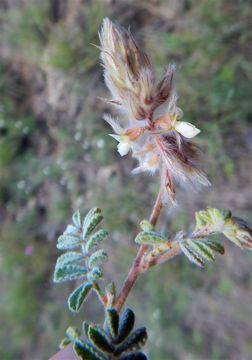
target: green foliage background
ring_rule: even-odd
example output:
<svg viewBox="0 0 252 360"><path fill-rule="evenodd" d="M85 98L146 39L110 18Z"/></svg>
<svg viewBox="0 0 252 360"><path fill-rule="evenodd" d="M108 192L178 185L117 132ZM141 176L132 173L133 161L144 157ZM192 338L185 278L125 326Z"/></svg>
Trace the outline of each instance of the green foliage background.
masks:
<svg viewBox="0 0 252 360"><path fill-rule="evenodd" d="M69 287L52 285L52 273L58 253L55 247L57 238L68 222L73 211L79 207L83 214L93 205L102 207L106 226L111 232L109 252L111 256L106 268L107 276L120 284L136 251L133 239L141 219L148 216L158 187L158 179L144 176L129 176L133 163L131 159L120 159L115 150L115 142L106 135L109 131L102 119L102 113L110 110L97 97L108 95L103 83L98 50L90 44L98 44L97 32L104 16L109 16L131 29L150 56L158 75L167 63L174 62L177 66L177 86L186 120L193 123L202 130L198 141L203 150L203 165L214 187L198 195L179 192L180 207L172 214L167 210L159 226L172 232L189 225L193 218L193 212L209 205L230 208L251 222L251 124L252 38L251 1L242 0L233 2L225 0L132 1L30 0L15 2L3 0L0 5L0 257L0 316L4 325L0 331L0 358L4 360L15 359L46 359L54 352L68 324L78 324L78 318L67 312L66 301ZM248 360L252 357L251 292L251 256L227 245L227 255L214 266L202 271L195 268L181 257L143 276L128 302L138 315L139 323L147 325L151 334L148 349L151 359L212 359ZM82 315L98 322L102 309L88 301Z"/></svg>

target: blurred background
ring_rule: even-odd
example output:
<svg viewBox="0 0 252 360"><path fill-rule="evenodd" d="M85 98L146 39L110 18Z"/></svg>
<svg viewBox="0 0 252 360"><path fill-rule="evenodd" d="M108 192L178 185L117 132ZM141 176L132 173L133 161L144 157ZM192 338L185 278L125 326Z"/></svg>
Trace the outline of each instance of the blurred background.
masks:
<svg viewBox="0 0 252 360"><path fill-rule="evenodd" d="M0 0L0 290L0 359L43 360L54 354L68 324L80 324L80 319L67 311L66 300L70 289L68 285L54 285L51 280L55 261L59 253L55 246L58 237L70 221L72 212L79 208L83 214L93 205L102 207L105 217L105 226L111 233L107 246L111 256L105 270L107 277L119 284L124 278L136 252L132 238L139 230L139 221L148 217L158 189L158 179L142 175L130 176L134 162L130 157L121 159L117 153L115 141L106 135L111 131L102 120L102 113L112 110L97 97L109 95L103 83L98 50L89 43L98 44L97 32L105 15L130 28L140 43L150 55L157 74L161 76L164 66L170 62L177 64L177 86L180 97L179 105L185 112L184 120L197 125L203 131L196 141L202 146L202 165L214 187L199 194L178 193L179 207L174 211L165 210L159 228L172 233L193 223L193 212L208 206L233 209L234 213L251 222L252 130L251 86L252 76L252 4L250 0L174 0L94 1L74 0ZM226 256L217 259L215 266L210 264L206 270L200 270L192 265L182 256L144 275L129 298L128 305L137 312L139 324L145 324L149 329L148 351L152 360L176 359L247 360L252 359L252 255L226 243ZM91 299L82 311L82 317L100 321L102 315L100 305Z"/></svg>

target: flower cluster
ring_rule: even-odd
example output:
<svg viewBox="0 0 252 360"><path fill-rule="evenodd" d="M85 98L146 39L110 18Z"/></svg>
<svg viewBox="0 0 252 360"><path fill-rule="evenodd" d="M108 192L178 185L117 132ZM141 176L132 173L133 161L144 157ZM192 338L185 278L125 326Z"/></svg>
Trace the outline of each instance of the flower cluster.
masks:
<svg viewBox="0 0 252 360"><path fill-rule="evenodd" d="M175 65L168 66L163 77L160 81L156 81L148 56L140 50L130 32L106 18L103 22L100 34L101 50L101 58L104 69L105 81L113 98L105 100L117 109L120 115L120 119L115 119L106 114L105 118L115 133L110 135L118 141L118 151L122 157L131 151L133 157L137 159L140 164L132 172L136 173L147 171L153 174L159 172L161 176L162 191L169 196L170 200L175 201L175 184L183 185L187 188L196 189L202 186L208 186L209 183L202 171L197 168L198 147L190 140L201 131L192 124L181 120L183 112L177 105L177 96L174 83L175 71Z"/></svg>

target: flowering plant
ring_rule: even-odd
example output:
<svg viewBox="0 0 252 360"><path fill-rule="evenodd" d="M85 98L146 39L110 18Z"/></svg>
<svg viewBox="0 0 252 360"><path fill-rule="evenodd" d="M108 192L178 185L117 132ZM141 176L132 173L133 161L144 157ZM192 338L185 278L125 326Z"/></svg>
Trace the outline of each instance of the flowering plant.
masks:
<svg viewBox="0 0 252 360"><path fill-rule="evenodd" d="M252 229L248 223L234 215L229 211L210 208L195 213L195 225L193 231L180 231L174 235L165 236L160 234L156 227L160 212L168 200L175 204L176 185L182 185L187 190L209 185L209 182L197 165L198 147L190 140L201 132L192 124L182 121L182 111L177 105L177 95L175 89L175 66L169 65L162 80L156 81L147 55L141 51L129 31L113 23L108 19L104 19L100 35L100 47L105 81L113 97L104 101L114 106L119 113L119 120L105 114L105 119L115 132L111 135L118 143L117 148L122 157L130 152L139 163L132 173L147 171L152 174L159 173L161 181L160 190L148 221L144 219L140 224L141 230L135 238L135 243L140 245L138 252L126 279L118 293L113 282L106 283L101 266L108 256L105 250L98 247L109 236L105 229L97 229L103 219L100 208L92 208L83 219L78 210L73 216L73 222L58 239L57 248L66 252L58 258L54 273L54 282L61 282L82 279L81 283L68 297L68 307L73 312L79 312L85 300L92 293L96 294L104 309L105 317L103 325L91 324L83 322L82 331L72 327L68 328L60 346L64 349L51 359L71 359L110 360L114 359L127 360L147 360L147 355L141 349L147 339L147 331L144 326L133 331L135 316L132 310L126 309L120 314L130 292L139 276L153 266L161 264L182 253L193 263L202 268L207 261L214 261L216 253L224 255L225 251L223 244L215 241L211 235L222 234L243 249L252 249Z"/></svg>

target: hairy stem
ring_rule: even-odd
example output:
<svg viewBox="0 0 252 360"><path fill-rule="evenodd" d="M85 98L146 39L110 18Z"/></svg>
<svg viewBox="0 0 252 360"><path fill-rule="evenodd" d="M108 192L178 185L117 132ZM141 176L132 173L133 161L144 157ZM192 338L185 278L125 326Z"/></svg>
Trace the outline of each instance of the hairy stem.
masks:
<svg viewBox="0 0 252 360"><path fill-rule="evenodd" d="M158 257L154 257L154 258L147 261L142 265L141 272L143 272L150 268L151 267L161 264L168 261L174 257L181 253L181 249L178 243L172 245L171 249Z"/></svg>
<svg viewBox="0 0 252 360"><path fill-rule="evenodd" d="M115 308L119 311L120 311L124 304L129 294L137 279L141 272L141 263L142 259L148 248L148 245L141 245L139 249L135 259L130 269L127 277L124 283L120 293L117 298L115 304ZM161 190L160 190L155 203L152 210L149 220L150 223L154 226L155 226L157 222L161 212L162 206L162 194Z"/></svg>

